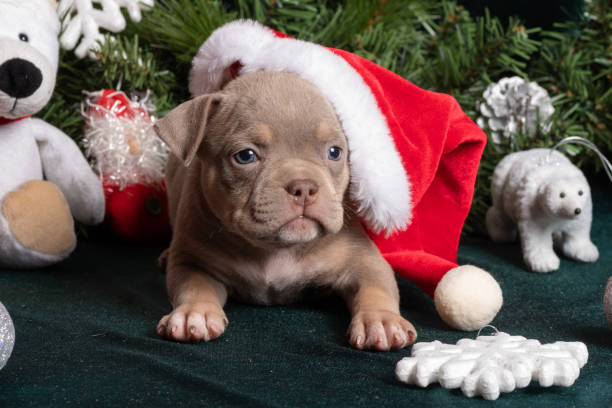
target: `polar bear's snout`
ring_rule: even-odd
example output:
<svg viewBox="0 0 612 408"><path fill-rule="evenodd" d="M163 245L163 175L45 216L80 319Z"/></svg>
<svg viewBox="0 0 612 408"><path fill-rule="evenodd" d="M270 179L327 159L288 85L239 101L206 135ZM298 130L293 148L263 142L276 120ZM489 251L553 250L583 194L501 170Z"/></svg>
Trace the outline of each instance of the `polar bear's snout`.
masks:
<svg viewBox="0 0 612 408"><path fill-rule="evenodd" d="M34 94L39 88L42 82L43 78L41 70L29 61L19 58L13 58L0 65L0 90L4 92L8 95L15 98L25 98Z"/></svg>
<svg viewBox="0 0 612 408"><path fill-rule="evenodd" d="M46 105L52 94L55 84L57 67L55 62L46 57L42 52L30 44L15 39L3 38L0 34L0 117L12 119L36 113Z"/></svg>
<svg viewBox="0 0 612 408"><path fill-rule="evenodd" d="M580 178L566 178L568 179L555 180L546 185L543 198L547 209L550 214L569 219L579 216L584 210L590 195L590 190L588 185Z"/></svg>

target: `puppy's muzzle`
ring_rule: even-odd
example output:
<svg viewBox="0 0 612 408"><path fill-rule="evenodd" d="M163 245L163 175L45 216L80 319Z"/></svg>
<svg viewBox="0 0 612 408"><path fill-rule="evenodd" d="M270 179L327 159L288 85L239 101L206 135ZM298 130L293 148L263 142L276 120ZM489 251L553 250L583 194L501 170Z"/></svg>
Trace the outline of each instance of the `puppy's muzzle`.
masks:
<svg viewBox="0 0 612 408"><path fill-rule="evenodd" d="M315 202L318 196L319 186L313 180L307 179L296 179L288 183L285 187L285 189L293 203L299 206L305 207Z"/></svg>
<svg viewBox="0 0 612 408"><path fill-rule="evenodd" d="M25 98L31 96L38 90L42 83L43 78L42 73L34 64L26 60L18 58L14 58L7 61L0 65L0 89L11 97L18 98Z"/></svg>

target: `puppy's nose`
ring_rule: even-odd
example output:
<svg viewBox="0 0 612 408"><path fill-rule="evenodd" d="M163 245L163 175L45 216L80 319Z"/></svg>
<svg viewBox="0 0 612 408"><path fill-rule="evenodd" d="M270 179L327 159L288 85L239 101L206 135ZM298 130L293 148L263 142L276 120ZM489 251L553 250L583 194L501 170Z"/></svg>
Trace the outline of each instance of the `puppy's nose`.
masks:
<svg viewBox="0 0 612 408"><path fill-rule="evenodd" d="M285 189L292 198L299 204L305 206L310 204L315 201L318 191L318 185L314 181L307 179L298 179L292 181L285 186Z"/></svg>
<svg viewBox="0 0 612 408"><path fill-rule="evenodd" d="M35 65L28 61L19 58L15 58L7 61L0 65L0 89L11 97L20 98L24 98L30 96L35 93L42 83L42 73Z"/></svg>
<svg viewBox="0 0 612 408"><path fill-rule="evenodd" d="M575 208L574 212L577 216L578 215L581 213L581 208Z"/></svg>

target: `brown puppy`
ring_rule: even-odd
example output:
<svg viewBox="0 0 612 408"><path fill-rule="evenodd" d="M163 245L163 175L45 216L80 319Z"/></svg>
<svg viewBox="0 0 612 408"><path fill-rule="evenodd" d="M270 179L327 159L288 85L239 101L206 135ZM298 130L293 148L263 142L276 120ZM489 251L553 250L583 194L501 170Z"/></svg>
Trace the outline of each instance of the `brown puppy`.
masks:
<svg viewBox="0 0 612 408"><path fill-rule="evenodd" d="M346 200L349 175L347 142L332 106L314 85L296 75L276 72L259 72L244 75L232 81L220 92L195 98L179 106L156 124L156 131L172 150L166 173L173 238L165 257L168 289L174 310L159 321L158 332L161 336L178 341L212 340L222 334L228 322L223 307L228 295L263 304L283 303L295 300L302 289L310 286L331 288L344 296L353 318L348 332L351 345L357 348L384 350L405 347L416 340L415 328L399 314L399 295L393 271L369 238Z"/></svg>

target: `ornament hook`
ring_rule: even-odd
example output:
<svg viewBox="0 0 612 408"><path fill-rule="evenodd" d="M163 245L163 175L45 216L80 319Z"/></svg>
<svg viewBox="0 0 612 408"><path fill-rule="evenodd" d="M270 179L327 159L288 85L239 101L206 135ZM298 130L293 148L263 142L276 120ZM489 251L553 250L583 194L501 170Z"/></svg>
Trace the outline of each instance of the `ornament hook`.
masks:
<svg viewBox="0 0 612 408"><path fill-rule="evenodd" d="M596 153L601 161L608 177L612 182L612 165L609 159L590 141L582 137L578 136L570 136L563 139L551 148L551 154L553 150L558 150L559 147L566 144L576 144L584 146L590 149Z"/></svg>
<svg viewBox="0 0 612 408"><path fill-rule="evenodd" d="M498 329L495 326L491 325L485 325L478 331L477 336L478 338L480 335L482 330L488 327L488 328L492 328L495 332L493 335L495 336L499 334L500 333Z"/></svg>

